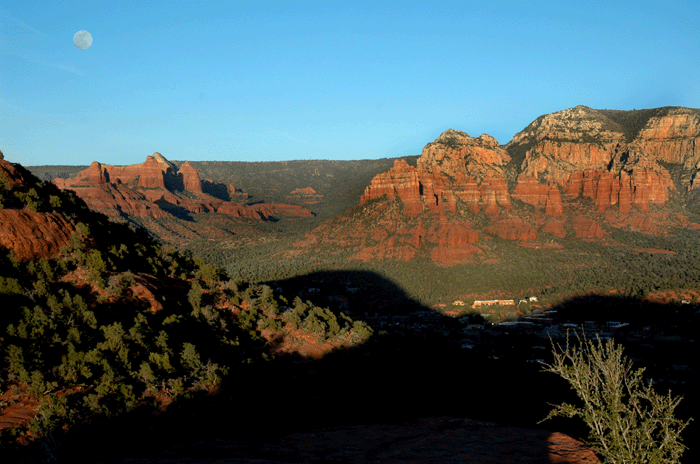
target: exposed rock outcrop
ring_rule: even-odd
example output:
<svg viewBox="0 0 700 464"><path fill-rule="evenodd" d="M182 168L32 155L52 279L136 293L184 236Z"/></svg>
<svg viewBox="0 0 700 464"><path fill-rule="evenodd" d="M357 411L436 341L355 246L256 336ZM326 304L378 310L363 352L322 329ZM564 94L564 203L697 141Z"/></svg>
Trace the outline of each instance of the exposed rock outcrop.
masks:
<svg viewBox="0 0 700 464"><path fill-rule="evenodd" d="M421 201L422 187L418 179L418 175L416 169L408 164L405 160L396 160L392 169L385 173L380 174L375 177L365 191L361 198L361 203L380 198L386 195L388 200L399 198L404 205L404 210L407 215L413 217L422 211L423 205Z"/></svg>
<svg viewBox="0 0 700 464"><path fill-rule="evenodd" d="M605 234L600 224L593 219L581 216L577 216L572 219L572 223L574 232L578 238L589 239L596 239L604 237Z"/></svg>
<svg viewBox="0 0 700 464"><path fill-rule="evenodd" d="M480 234L473 224L460 216L465 209L473 214L484 213L494 220L498 219L500 213L511 209L511 200L504 174L504 167L510 159L493 138L484 135L474 139L464 132L448 130L434 142L426 145L416 167L410 165L404 160L397 160L389 171L376 175L361 197L359 218L377 223L371 228L356 226L353 220L339 219L340 223L327 228L323 227L306 237L306 246L348 245L356 240L361 241L352 258L365 260L389 258L407 260L420 255L429 257L438 264L449 265L461 263L482 252L478 245ZM520 232L518 238L529 234Z"/></svg>
<svg viewBox="0 0 700 464"><path fill-rule="evenodd" d="M95 160L87 170L82 171L72 179L54 179L53 183L62 188L69 188L91 186L108 183L123 184L132 188L154 188L165 189L164 173L171 169L170 164L161 154L157 153L148 157L143 163L125 166L103 165ZM157 159L155 154L160 155Z"/></svg>
<svg viewBox="0 0 700 464"><path fill-rule="evenodd" d="M538 235L534 226L518 218L510 218L506 219L501 219L496 221L491 225L484 228L484 231L492 235L498 236L503 239L512 240L518 240L523 241L536 239Z"/></svg>
<svg viewBox="0 0 700 464"><path fill-rule="evenodd" d="M228 201L204 193L200 176L196 168L186 161L179 169L162 155L156 152L143 163L126 166L103 165L96 161L88 168L81 172L73 179L54 179L53 183L60 188L73 190L92 208L113 218L128 217L152 218L156 219L171 216L185 218L190 214L219 213L238 218L264 220L278 214L301 217L313 217L313 213L306 209L296 205L266 204L247 205ZM228 192L223 196L228 197Z"/></svg>
<svg viewBox="0 0 700 464"><path fill-rule="evenodd" d="M531 184L533 178L541 182L555 182L572 198L580 194L593 199L600 211L619 203L622 212L628 212L631 205L645 211L652 204L663 206L669 198L669 190L676 189L668 170L659 163L671 163L682 165L685 172L683 190L692 187L700 158L700 116L697 111L685 108L669 108L655 110L660 115L649 118L636 134L629 122L626 127L616 120L626 121L612 112L579 107L542 116L514 137L507 147L510 153L524 153L519 180L525 178ZM646 113L631 113L628 117L635 121Z"/></svg>
<svg viewBox="0 0 700 464"><path fill-rule="evenodd" d="M101 185L110 182L110 177L106 169L97 161L93 161L90 167L84 171L81 172L76 179L80 182L82 182L94 185Z"/></svg>
<svg viewBox="0 0 700 464"><path fill-rule="evenodd" d="M670 110L668 114L651 118L630 145L630 156L643 158L645 154L653 153L655 160L669 163L682 164L684 169L692 170L694 175L699 168L700 156L700 116L697 112L684 108L675 108ZM695 181L690 185L697 188Z"/></svg>
<svg viewBox="0 0 700 464"><path fill-rule="evenodd" d="M75 231L75 227L60 214L53 212L36 212L26 208L18 209L9 209L0 201L0 246L14 251L18 259L23 260L53 256L59 252L60 248L69 244L70 238ZM10 163L4 160L0 160L0 200L5 196L14 196L14 192L27 190L30 188L22 172Z"/></svg>
<svg viewBox="0 0 700 464"><path fill-rule="evenodd" d="M289 195L285 198L301 201L307 204L315 204L319 202L325 195L320 194L310 187L306 187L304 188L297 188L291 191Z"/></svg>
<svg viewBox="0 0 700 464"><path fill-rule="evenodd" d="M425 238L429 242L433 242L437 240L436 246L431 250L430 255L431 259L437 264L447 266L461 263L466 261L476 254L483 251L479 248L473 245L478 242L479 235L478 232L472 229L472 224L468 223L462 224L451 222L440 224L440 228Z"/></svg>
<svg viewBox="0 0 700 464"><path fill-rule="evenodd" d="M486 134L473 138L464 132L450 129L444 132L433 142L427 144L423 149L422 154L417 163L419 168L426 171L431 170L433 166L438 166L443 173L450 173L467 172L478 180L484 179L490 172L495 171L502 175L502 167L511 160L506 150L492 137Z"/></svg>
<svg viewBox="0 0 700 464"><path fill-rule="evenodd" d="M520 169L520 174L544 181L552 181L563 184L572 172L607 168L611 158L611 154L625 143L625 135L621 126L597 111L583 106L573 108L539 117L522 131L515 135L507 147L509 152L525 152Z"/></svg>
<svg viewBox="0 0 700 464"><path fill-rule="evenodd" d="M500 147L494 139L486 134L473 139L466 133L449 129L424 148L415 168L411 166L404 160L397 160L390 171L377 175L366 189L360 203L386 196L388 200L400 199L408 216L415 217L425 209L432 212L457 211L457 199L463 200L474 213L483 210L489 214L497 214L501 208L510 210L510 198L503 172L503 166L509 162L510 158L504 149Z"/></svg>
<svg viewBox="0 0 700 464"><path fill-rule="evenodd" d="M567 234L565 226L565 220L550 220L543 225L541 229L543 233L551 234L556 236L560 238L565 238Z"/></svg>
<svg viewBox="0 0 700 464"><path fill-rule="evenodd" d="M124 166L103 165L96 161L87 169L81 172L73 179L57 179L53 182L60 187L61 185L94 184L110 182L113 183L121 183L132 187L149 188L160 188L165 189L163 172L167 169L169 169L169 165L158 161L154 155L147 157L146 161L139 164ZM160 158L164 159L161 154Z"/></svg>
<svg viewBox="0 0 700 464"><path fill-rule="evenodd" d="M179 172L183 177L184 190L192 192L196 194L203 194L202 189L201 180L198 171L187 161L180 167Z"/></svg>
<svg viewBox="0 0 700 464"><path fill-rule="evenodd" d="M158 152L154 152L152 156L162 167L161 169L165 172L169 169L174 172L177 172L178 170L175 164L166 159L162 154Z"/></svg>
<svg viewBox="0 0 700 464"><path fill-rule="evenodd" d="M41 213L22 210L0 209L0 246L14 251L18 259L25 260L52 256L58 253L63 246L68 246L71 236L75 231L74 226L58 213Z"/></svg>
<svg viewBox="0 0 700 464"><path fill-rule="evenodd" d="M544 208L547 215L557 217L563 216L563 209L561 195L559 188L555 183L540 183L533 177L524 175L519 177L513 193L513 198L534 206L539 209Z"/></svg>
<svg viewBox="0 0 700 464"><path fill-rule="evenodd" d="M661 211L675 197L700 186L700 111L686 108L663 108L630 112L594 109L580 106L540 117L515 136L507 146L501 146L488 134L473 138L464 132L449 129L424 147L415 167L397 159L390 170L374 177L361 198L360 205L373 205L370 209L378 217L407 223L413 228L422 227L425 232L417 243L396 238L388 228L385 240L360 240L358 256L390 256L395 253L378 248L399 246L403 258L429 253L435 261L456 263L482 251L481 243L491 237L522 241L537 241L541 235L596 240L605 239L609 227L639 231L649 234L663 234L670 227L687 227L673 215L663 219ZM438 223L466 224L475 238L467 244L452 245L440 239ZM353 212L354 221L368 220L364 215ZM380 207L385 203L398 205L400 213L394 208ZM325 237L341 233L330 229ZM353 231L357 241L364 234ZM371 237L378 237L376 229Z"/></svg>

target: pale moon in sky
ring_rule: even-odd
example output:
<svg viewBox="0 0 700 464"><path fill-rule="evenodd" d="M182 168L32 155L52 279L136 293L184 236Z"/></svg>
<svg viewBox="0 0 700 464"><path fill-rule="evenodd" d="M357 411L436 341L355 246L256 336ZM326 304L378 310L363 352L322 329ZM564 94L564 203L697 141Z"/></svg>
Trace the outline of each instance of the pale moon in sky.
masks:
<svg viewBox="0 0 700 464"><path fill-rule="evenodd" d="M92 45L93 41L91 34L88 31L82 30L77 32L74 36L73 42L78 49L84 50L88 48Z"/></svg>

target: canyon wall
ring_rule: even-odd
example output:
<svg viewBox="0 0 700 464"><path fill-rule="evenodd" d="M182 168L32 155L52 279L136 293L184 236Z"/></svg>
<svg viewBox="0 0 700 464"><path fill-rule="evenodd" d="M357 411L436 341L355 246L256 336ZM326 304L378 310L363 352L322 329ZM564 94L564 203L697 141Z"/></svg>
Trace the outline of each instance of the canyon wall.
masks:
<svg viewBox="0 0 700 464"><path fill-rule="evenodd" d="M377 175L366 188L358 206L366 213L353 215L351 222L375 224L371 227L345 226L342 221L322 228L326 241L345 234L348 247L356 243L357 259L368 259L372 256L397 256L405 260L424 253L438 262L453 264L481 252L485 243L494 238L524 242L552 237L591 240L605 240L612 226L652 234L665 234L673 227L685 227L689 221L681 214L670 214L664 209L674 197L679 198L700 187L700 111L686 108L664 108L634 112L599 110L579 106L537 118L504 146L486 134L474 138L463 132L449 129L424 147L415 167L399 159L389 171ZM405 230L424 230L419 240L406 238L385 225L392 222L406 223ZM459 231L458 236L469 238L454 243L454 234L444 230ZM314 233L307 237L307 245L314 242ZM385 220L371 221L368 215L374 215ZM400 246L400 253L389 250ZM383 203L399 206L386 208ZM355 231L344 233L345 227Z"/></svg>
<svg viewBox="0 0 700 464"><path fill-rule="evenodd" d="M116 219L130 216L155 219L169 217L186 218L188 214L220 213L236 218L266 220L278 214L295 217L314 217L308 209L294 205L266 204L249 205L224 200L204 193L199 172L187 160L179 168L156 151L142 163L124 166L103 165L95 160L89 167L70 179L56 178L52 182L60 188L73 190L93 209Z"/></svg>

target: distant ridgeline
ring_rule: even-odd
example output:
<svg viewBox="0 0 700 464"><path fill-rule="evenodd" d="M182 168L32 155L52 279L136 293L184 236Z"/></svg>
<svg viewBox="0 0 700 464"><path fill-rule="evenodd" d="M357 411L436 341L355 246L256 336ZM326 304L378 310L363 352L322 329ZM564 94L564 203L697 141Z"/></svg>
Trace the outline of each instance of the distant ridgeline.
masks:
<svg viewBox="0 0 700 464"><path fill-rule="evenodd" d="M236 195L237 189L232 185L226 185L209 179L202 181L197 170L188 162L183 163L179 168L156 152L142 163L134 165L122 166L103 165L96 161L88 168L80 172L73 178L66 179L58 177L53 179L53 183L62 189L74 190L93 209L113 217L132 217L161 218L171 216L184 218L193 213L218 213L240 218L267 220L275 214L285 214L301 217L312 217L311 212L303 208L290 205L248 205L230 200L237 199L247 200L247 195Z"/></svg>
<svg viewBox="0 0 700 464"><path fill-rule="evenodd" d="M282 279L325 268L380 270L405 285L408 292L425 303L487 297L482 292L497 288L508 292L550 288L572 291L620 286L628 291L643 292L695 283L692 251L686 248L695 245L695 230L700 229L698 172L700 168L700 110L675 107L630 111L598 110L580 106L539 117L503 146L486 134L475 137L451 128L423 148L420 158L350 161L299 161L270 163L184 162L178 167L155 155L141 165L119 168L95 164L74 179L53 181L62 187L72 189L91 206L145 226L156 237L193 250L195 254L253 280ZM637 249L657 249L675 253L674 262L688 266L689 275L671 277L669 255L640 254ZM587 270L595 266L625 267L625 272L589 274ZM420 279L442 275L432 286L419 285ZM195 174L203 176L201 193L193 187ZM642 264L652 271L657 283L651 284ZM130 199L123 204L115 204L112 198ZM459 275L470 275L468 286Z"/></svg>

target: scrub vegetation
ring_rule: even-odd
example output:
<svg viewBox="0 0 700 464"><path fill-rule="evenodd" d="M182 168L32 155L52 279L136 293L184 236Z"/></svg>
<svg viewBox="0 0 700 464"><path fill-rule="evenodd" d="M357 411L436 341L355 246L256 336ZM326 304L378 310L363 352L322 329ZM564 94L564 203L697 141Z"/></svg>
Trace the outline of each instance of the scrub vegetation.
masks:
<svg viewBox="0 0 700 464"><path fill-rule="evenodd" d="M670 391L665 395L658 394L650 382L643 378L644 369L633 369L632 362L623 354L623 348L612 340L578 340L578 346L570 345L568 338L565 346L554 345L554 362L545 366L545 371L557 374L566 380L575 391L582 406L565 403L555 406L547 418L560 417L580 417L590 430L589 439L594 450L610 464L640 464L644 463L665 464L677 463L686 449L681 440L681 434L690 422L677 419L675 411L682 398L671 395Z"/></svg>
<svg viewBox="0 0 700 464"><path fill-rule="evenodd" d="M37 403L33 420L0 430L0 460L12 459L15 447L31 442L45 451L37 460L52 460L59 446L56 438L78 424L96 424L141 408L158 410L181 397L200 391L215 391L228 379L236 377L242 366L270 361L275 357L272 339L290 333L302 344L306 339L346 346L365 342L374 332L367 324L297 297L291 302L268 286L255 284L239 277L230 279L223 270L156 241L145 230L110 222L106 217L92 212L71 192L62 192L49 183L33 180L30 189L25 185L12 186L9 179L0 179L3 207L62 214L77 230L56 257L19 261L12 250L0 249L0 390L23 393L1 403L2 409L11 408L18 402Z"/></svg>

